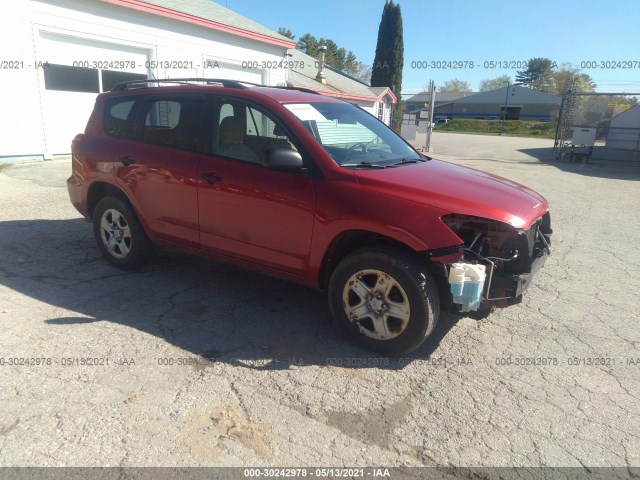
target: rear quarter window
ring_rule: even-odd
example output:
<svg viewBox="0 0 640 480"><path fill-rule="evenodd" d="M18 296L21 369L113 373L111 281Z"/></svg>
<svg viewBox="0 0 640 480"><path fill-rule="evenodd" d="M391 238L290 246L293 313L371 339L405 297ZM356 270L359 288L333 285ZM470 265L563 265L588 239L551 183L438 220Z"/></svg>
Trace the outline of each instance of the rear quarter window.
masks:
<svg viewBox="0 0 640 480"><path fill-rule="evenodd" d="M145 101L141 111L145 119L144 123L136 127L135 137L145 142L188 150L201 151L203 143L202 137L204 132L203 125L204 102L201 98L195 97L183 98L149 100Z"/></svg>
<svg viewBox="0 0 640 480"><path fill-rule="evenodd" d="M129 98L116 98L105 101L104 119L103 117L104 130L106 134L112 136L120 138L130 138L133 124L133 107L135 103L135 99Z"/></svg>

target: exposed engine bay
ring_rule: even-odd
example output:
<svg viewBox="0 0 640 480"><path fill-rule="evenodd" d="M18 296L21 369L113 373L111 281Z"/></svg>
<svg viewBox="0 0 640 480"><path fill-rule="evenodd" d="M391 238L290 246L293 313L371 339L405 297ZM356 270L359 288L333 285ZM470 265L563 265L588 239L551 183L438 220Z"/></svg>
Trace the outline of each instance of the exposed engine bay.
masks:
<svg viewBox="0 0 640 480"><path fill-rule="evenodd" d="M523 292L528 288L534 275L544 264L550 252L551 233L550 215L548 211L527 229L518 229L508 224L488 219L458 215L448 215L442 219L458 236L464 243L462 247L463 255L457 262L446 265L454 305L462 312L510 306L521 302Z"/></svg>

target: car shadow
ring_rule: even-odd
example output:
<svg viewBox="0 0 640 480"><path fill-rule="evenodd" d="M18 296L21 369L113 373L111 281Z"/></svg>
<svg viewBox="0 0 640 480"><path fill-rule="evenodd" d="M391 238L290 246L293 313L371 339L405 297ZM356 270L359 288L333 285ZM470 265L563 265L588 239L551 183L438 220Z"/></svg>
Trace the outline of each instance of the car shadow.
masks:
<svg viewBox="0 0 640 480"><path fill-rule="evenodd" d="M5 253L0 259L0 282L3 286L67 312L62 316L44 320L53 330L74 325L112 322L153 335L193 356L199 365L221 362L253 369L288 369L295 365L331 365L343 367L401 369L415 360L428 358L437 350L440 342L461 317L444 313L431 337L416 351L399 359L386 358L359 348L340 336L332 326L325 293L302 286L197 256L163 250L143 269L131 273L111 266L100 255L94 241L90 225L81 219L53 220L0 221L0 243ZM167 357L159 349L158 358Z"/></svg>
<svg viewBox="0 0 640 480"><path fill-rule="evenodd" d="M640 163L635 162L623 161L609 160L598 157L599 152L594 153L595 157L590 160L589 163L575 162L561 162L555 159L553 148L530 148L517 150L536 159L541 163L549 165L563 171L585 176L614 179L636 181L640 180Z"/></svg>

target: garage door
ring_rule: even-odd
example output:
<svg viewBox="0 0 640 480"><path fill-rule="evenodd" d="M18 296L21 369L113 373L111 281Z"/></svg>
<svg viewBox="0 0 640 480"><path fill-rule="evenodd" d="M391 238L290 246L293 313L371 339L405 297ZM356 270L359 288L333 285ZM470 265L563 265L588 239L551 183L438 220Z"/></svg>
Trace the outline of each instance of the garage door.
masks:
<svg viewBox="0 0 640 480"><path fill-rule="evenodd" d="M146 78L148 54L147 50L134 48L73 37L41 32L39 46L39 58L47 58L48 65L43 70L44 76L43 108L45 136L48 154L64 154L70 152L70 143L74 136L84 130L98 93L110 90L117 82Z"/></svg>
<svg viewBox="0 0 640 480"><path fill-rule="evenodd" d="M204 76L208 78L216 78L243 81L259 84L264 84L267 80L265 77L266 71L256 68L251 68L252 65L241 65L236 65L222 62L211 59L205 59L204 64Z"/></svg>

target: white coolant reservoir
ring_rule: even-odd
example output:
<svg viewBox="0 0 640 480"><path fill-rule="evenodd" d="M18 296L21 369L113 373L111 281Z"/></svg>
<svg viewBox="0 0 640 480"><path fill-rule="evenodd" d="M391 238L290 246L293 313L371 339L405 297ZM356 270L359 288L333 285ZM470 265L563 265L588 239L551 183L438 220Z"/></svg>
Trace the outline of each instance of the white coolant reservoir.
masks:
<svg viewBox="0 0 640 480"><path fill-rule="evenodd" d="M453 302L461 305L461 312L475 311L479 308L482 296L486 274L486 267L482 265L466 263L455 263L450 266L449 277L450 288L453 298Z"/></svg>

